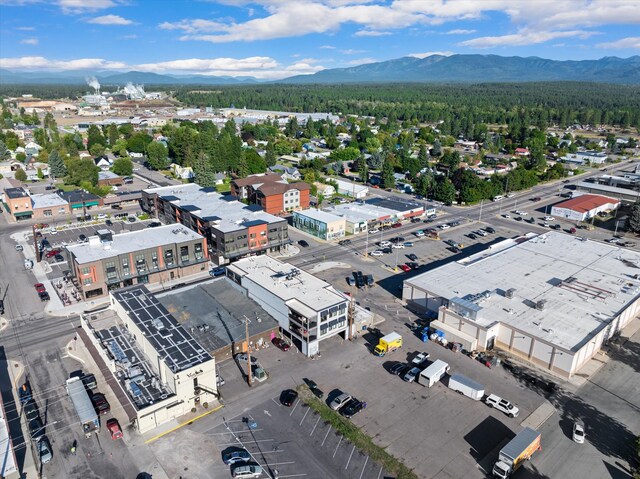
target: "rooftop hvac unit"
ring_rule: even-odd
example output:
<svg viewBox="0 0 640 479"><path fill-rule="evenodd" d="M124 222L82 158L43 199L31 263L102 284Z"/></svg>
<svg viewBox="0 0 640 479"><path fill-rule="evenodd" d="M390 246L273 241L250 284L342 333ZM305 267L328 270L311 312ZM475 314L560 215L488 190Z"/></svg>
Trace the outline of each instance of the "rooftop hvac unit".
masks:
<svg viewBox="0 0 640 479"><path fill-rule="evenodd" d="M516 290L515 288L511 288L507 290L505 294L506 298L512 299L514 296L514 292L515 294Z"/></svg>
<svg viewBox="0 0 640 479"><path fill-rule="evenodd" d="M541 311L544 310L546 302L546 300L540 300L536 302L536 309Z"/></svg>

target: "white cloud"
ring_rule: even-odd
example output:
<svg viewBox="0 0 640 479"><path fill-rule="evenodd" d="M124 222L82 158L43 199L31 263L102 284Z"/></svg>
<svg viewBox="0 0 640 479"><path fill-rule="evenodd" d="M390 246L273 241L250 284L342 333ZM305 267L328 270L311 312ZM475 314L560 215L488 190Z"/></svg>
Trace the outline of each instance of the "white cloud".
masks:
<svg viewBox="0 0 640 479"><path fill-rule="evenodd" d="M615 41L599 43L595 46L598 48L609 49L633 49L640 50L640 37L627 37Z"/></svg>
<svg viewBox="0 0 640 479"><path fill-rule="evenodd" d="M180 30L186 33L203 33L215 31L225 28L225 25L221 23L202 19L194 19L192 20L182 20L178 22L170 23L172 22L164 22L159 25L159 28L167 30Z"/></svg>
<svg viewBox="0 0 640 479"><path fill-rule="evenodd" d="M16 30L25 31L34 31L36 30L35 27L16 27Z"/></svg>
<svg viewBox="0 0 640 479"><path fill-rule="evenodd" d="M347 65L351 65L355 66L365 64L367 64L379 62L379 60L375 58L367 57L369 58L365 58L355 59L347 62Z"/></svg>
<svg viewBox="0 0 640 479"><path fill-rule="evenodd" d="M38 45L39 43L39 42L38 38L32 37L34 38L27 38L20 41L21 44L32 45Z"/></svg>
<svg viewBox="0 0 640 479"><path fill-rule="evenodd" d="M53 60L38 56L33 56L29 57L7 58L0 58L0 68L31 70L58 70L62 71L80 69L122 69L127 67L126 63L109 61L102 59L78 59L66 61L60 60Z"/></svg>
<svg viewBox="0 0 640 479"><path fill-rule="evenodd" d="M134 23L133 21L129 20L117 15L113 15L109 14L111 15L106 15L93 18L87 20L87 24L88 23L103 25L130 25Z"/></svg>
<svg viewBox="0 0 640 479"><path fill-rule="evenodd" d="M318 48L323 49L332 49L332 50L337 48L337 47L330 45L323 45Z"/></svg>
<svg viewBox="0 0 640 479"><path fill-rule="evenodd" d="M251 57L242 59L227 58L201 59L196 58L155 63L150 63L137 65L136 68L144 71L161 72L175 71L186 72L201 72L218 71L233 72L251 70L272 69L278 67L278 62L269 57Z"/></svg>
<svg viewBox="0 0 640 479"><path fill-rule="evenodd" d="M475 48L487 48L507 46L517 46L537 44L560 38L577 37L581 39L585 39L598 33L583 30L561 31L547 31L523 29L517 33L499 36L493 36L481 37L461 42L457 45Z"/></svg>
<svg viewBox="0 0 640 479"><path fill-rule="evenodd" d="M413 53L409 54L406 56L413 57L422 59L424 58L435 55L446 56L450 56L454 54L454 52L450 51L429 51L431 52Z"/></svg>
<svg viewBox="0 0 640 479"><path fill-rule="evenodd" d="M355 36L364 37L371 36L369 37L387 36L392 34L393 33L387 31L365 30L361 30L357 32L356 31Z"/></svg>
<svg viewBox="0 0 640 479"><path fill-rule="evenodd" d="M350 49L346 49L344 50L340 50L340 53L347 55L350 55L363 53L366 51L364 50Z"/></svg>
<svg viewBox="0 0 640 479"><path fill-rule="evenodd" d="M454 29L447 32L445 33L448 35L462 35L475 33L478 30L472 29Z"/></svg>
<svg viewBox="0 0 640 479"><path fill-rule="evenodd" d="M118 4L112 0L57 0L57 4L61 7L62 11L66 13L82 13L90 11L97 11L113 7Z"/></svg>

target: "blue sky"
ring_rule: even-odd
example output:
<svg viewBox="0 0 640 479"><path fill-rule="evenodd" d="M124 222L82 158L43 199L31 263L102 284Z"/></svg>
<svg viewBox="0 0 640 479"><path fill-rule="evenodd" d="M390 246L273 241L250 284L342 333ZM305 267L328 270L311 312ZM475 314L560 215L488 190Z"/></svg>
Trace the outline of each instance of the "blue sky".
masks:
<svg viewBox="0 0 640 479"><path fill-rule="evenodd" d="M544 57L554 59L593 59L609 56L627 57L640 54L640 0L222 0L0 0L0 67L15 70L138 70L163 73L245 76L272 79L406 56L425 56L432 54L471 53Z"/></svg>

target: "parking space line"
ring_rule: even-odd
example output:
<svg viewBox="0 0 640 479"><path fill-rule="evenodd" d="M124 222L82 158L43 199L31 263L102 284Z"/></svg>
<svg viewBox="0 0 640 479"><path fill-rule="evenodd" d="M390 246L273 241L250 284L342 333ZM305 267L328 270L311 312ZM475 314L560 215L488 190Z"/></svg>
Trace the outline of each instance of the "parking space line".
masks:
<svg viewBox="0 0 640 479"><path fill-rule="evenodd" d="M281 404L276 401L275 398L271 398L274 403L279 407L281 407Z"/></svg>
<svg viewBox="0 0 640 479"><path fill-rule="evenodd" d="M366 466L368 462L369 456L366 456L364 465L363 466L359 479L362 479Z"/></svg>
<svg viewBox="0 0 640 479"><path fill-rule="evenodd" d="M328 435L332 428L332 426L330 425L321 444L321 446L322 448L324 444Z"/></svg>
<svg viewBox="0 0 640 479"><path fill-rule="evenodd" d="M228 443L216 444L218 447L223 446L230 446L237 445L237 440L236 442ZM263 439L261 440L253 440L250 442L254 443L265 442L274 441L274 439Z"/></svg>
<svg viewBox="0 0 640 479"><path fill-rule="evenodd" d="M290 416L291 416L297 407L297 406L300 402L301 401L299 398L295 405L290 414Z"/></svg>
<svg viewBox="0 0 640 479"><path fill-rule="evenodd" d="M334 459L337 452L338 448L340 445L342 441L343 437L344 436L340 436L340 439L337 445L333 455L333 457Z"/></svg>
<svg viewBox="0 0 640 479"><path fill-rule="evenodd" d="M278 478L282 479L286 478L299 477L307 476L307 474L305 473L297 473L299 474L279 475L278 474Z"/></svg>
<svg viewBox="0 0 640 479"><path fill-rule="evenodd" d="M310 434L310 436L312 436L321 418L319 414L316 422Z"/></svg>
<svg viewBox="0 0 640 479"><path fill-rule="evenodd" d="M381 475L382 477L383 468L382 466L379 472L378 477L377 479L380 479Z"/></svg>
<svg viewBox="0 0 640 479"><path fill-rule="evenodd" d="M306 416L310 410L312 408L308 408L304 415L299 424L300 427L302 423L306 417Z"/></svg>
<svg viewBox="0 0 640 479"><path fill-rule="evenodd" d="M345 466L345 471L348 468L349 464L356 447L354 444L348 460L346 465Z"/></svg>

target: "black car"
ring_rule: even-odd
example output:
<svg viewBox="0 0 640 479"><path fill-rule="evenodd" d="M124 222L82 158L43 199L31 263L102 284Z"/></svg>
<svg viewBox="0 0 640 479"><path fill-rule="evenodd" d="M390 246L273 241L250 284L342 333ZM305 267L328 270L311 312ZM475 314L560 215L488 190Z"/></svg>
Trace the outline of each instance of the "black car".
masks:
<svg viewBox="0 0 640 479"><path fill-rule="evenodd" d="M45 432L45 428L42 422L39 417L29 421L29 430L32 440L37 441L43 437Z"/></svg>
<svg viewBox="0 0 640 479"><path fill-rule="evenodd" d="M344 246L352 244L350 239L346 239L338 242L338 244Z"/></svg>
<svg viewBox="0 0 640 479"><path fill-rule="evenodd" d="M23 408L27 421L31 421L35 419L40 419L39 412L36 402L32 398L25 403Z"/></svg>
<svg viewBox="0 0 640 479"><path fill-rule="evenodd" d="M297 244L304 248L305 248L309 246L309 243L307 241L303 240L299 240Z"/></svg>
<svg viewBox="0 0 640 479"><path fill-rule="evenodd" d="M65 261L64 257L60 254L56 254L54 257L55 261L60 262L61 262Z"/></svg>
<svg viewBox="0 0 640 479"><path fill-rule="evenodd" d="M294 390L290 389L287 389L281 393L280 399L282 404L285 406L290 407L294 404L298 397L298 393Z"/></svg>
<svg viewBox="0 0 640 479"><path fill-rule="evenodd" d="M390 368L389 371L391 373L398 376L402 376L406 370L408 366L402 363L398 363Z"/></svg>
<svg viewBox="0 0 640 479"><path fill-rule="evenodd" d="M360 411L365 408L365 403L362 402L355 398L350 399L339 411L341 415L347 418L350 418Z"/></svg>
<svg viewBox="0 0 640 479"><path fill-rule="evenodd" d="M489 233L496 233L496 230L494 228L490 227L486 227L485 230L486 231Z"/></svg>
<svg viewBox="0 0 640 479"><path fill-rule="evenodd" d="M80 234L78 238L80 242L84 242L83 243L87 241L87 237L83 234Z"/></svg>
<svg viewBox="0 0 640 479"><path fill-rule="evenodd" d="M107 414L110 410L110 406L104 394L100 393L94 393L91 397L91 401L93 405L96 412L101 415Z"/></svg>
<svg viewBox="0 0 640 479"><path fill-rule="evenodd" d="M413 254L415 253L411 253L407 255L407 259L408 258L413 261L417 261L418 259L417 255Z"/></svg>
<svg viewBox="0 0 640 479"><path fill-rule="evenodd" d="M388 254L392 253L392 248L386 247L382 249L382 252L386 254Z"/></svg>
<svg viewBox="0 0 640 479"><path fill-rule="evenodd" d="M470 239L474 240L477 239L477 235L473 234L475 233L471 233L467 235Z"/></svg>
<svg viewBox="0 0 640 479"><path fill-rule="evenodd" d="M210 270L209 273L211 276L216 277L220 276L225 275L226 271L226 269L223 265L222 267L220 267Z"/></svg>
<svg viewBox="0 0 640 479"><path fill-rule="evenodd" d="M38 294L42 302L51 300L50 299L50 296L48 292L46 291L41 291L43 292L39 292Z"/></svg>
<svg viewBox="0 0 640 479"><path fill-rule="evenodd" d="M513 218L517 221L522 221L522 217L518 216L518 217Z"/></svg>
<svg viewBox="0 0 640 479"><path fill-rule="evenodd" d="M111 220L108 219L105 221L105 225L108 226L113 226L113 222Z"/></svg>
<svg viewBox="0 0 640 479"><path fill-rule="evenodd" d="M32 399L32 390L30 386L29 382L24 382L18 389L20 402L23 404L27 402Z"/></svg>
<svg viewBox="0 0 640 479"><path fill-rule="evenodd" d="M136 220L135 216L130 216L127 218L128 222L132 223L136 221Z"/></svg>
<svg viewBox="0 0 640 479"><path fill-rule="evenodd" d="M153 221L146 226L149 228L153 228L157 227L162 226L162 223L158 221Z"/></svg>
<svg viewBox="0 0 640 479"><path fill-rule="evenodd" d="M419 269L419 264L416 262L408 262L405 264L411 268L411 269L415 270Z"/></svg>

